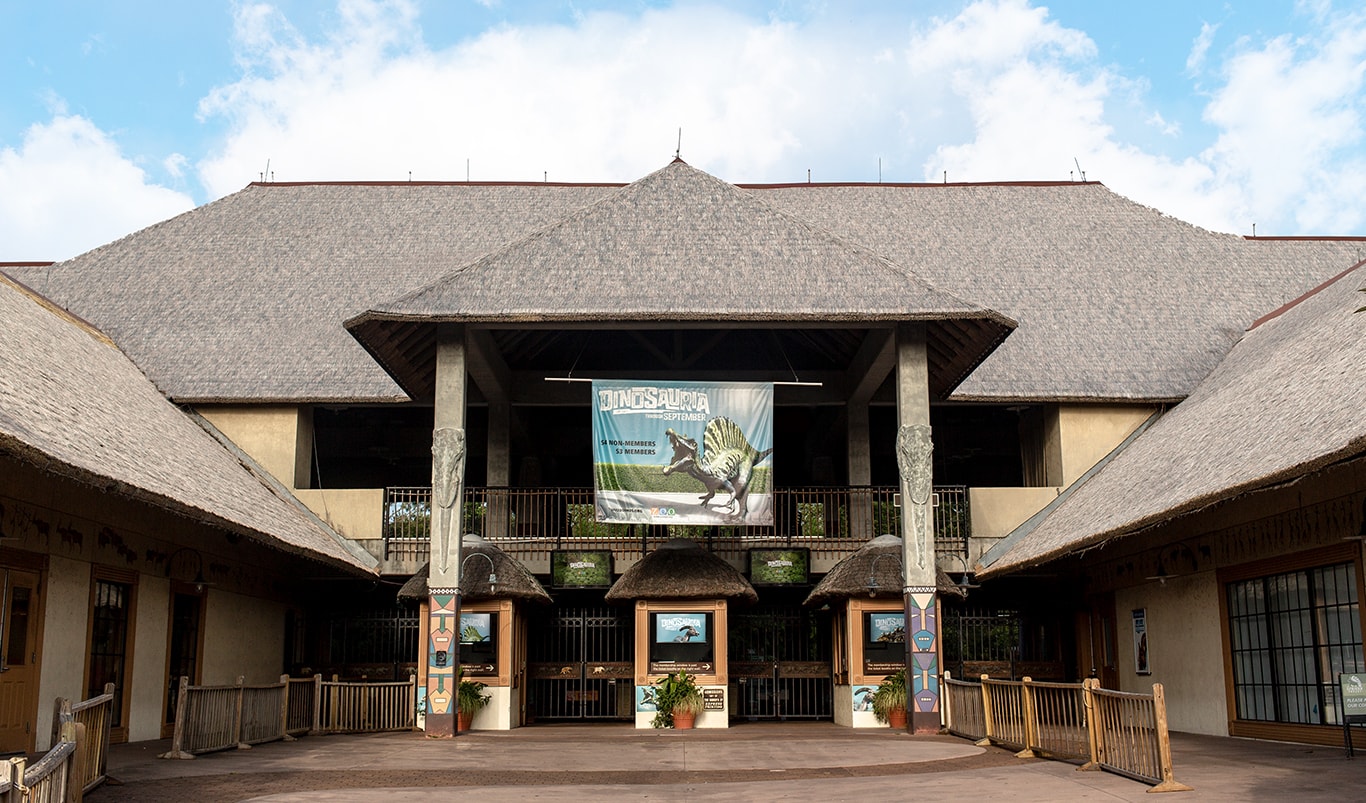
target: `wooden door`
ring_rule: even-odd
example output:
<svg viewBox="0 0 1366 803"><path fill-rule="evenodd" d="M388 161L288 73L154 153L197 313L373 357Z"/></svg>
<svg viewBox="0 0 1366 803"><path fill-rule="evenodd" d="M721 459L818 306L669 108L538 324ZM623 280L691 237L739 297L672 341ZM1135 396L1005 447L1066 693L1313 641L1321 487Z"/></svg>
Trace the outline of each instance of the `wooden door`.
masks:
<svg viewBox="0 0 1366 803"><path fill-rule="evenodd" d="M39 575L35 572L0 567L0 583L3 587L3 595L0 599L0 659L0 753L29 752L33 751L37 710L35 697L38 683L38 624L41 620Z"/></svg>
<svg viewBox="0 0 1366 803"><path fill-rule="evenodd" d="M173 735L181 676L188 677L192 685L200 683L200 659L202 648L203 617L204 611L203 598L189 586L182 588L177 585L172 594L171 619L169 638L168 657L162 736L168 738Z"/></svg>
<svg viewBox="0 0 1366 803"><path fill-rule="evenodd" d="M1118 689L1119 679L1117 651L1117 625L1113 594L1105 594L1088 598L1088 609L1078 613L1076 622L1078 654L1078 670L1082 676L1093 676L1099 679L1103 688Z"/></svg>

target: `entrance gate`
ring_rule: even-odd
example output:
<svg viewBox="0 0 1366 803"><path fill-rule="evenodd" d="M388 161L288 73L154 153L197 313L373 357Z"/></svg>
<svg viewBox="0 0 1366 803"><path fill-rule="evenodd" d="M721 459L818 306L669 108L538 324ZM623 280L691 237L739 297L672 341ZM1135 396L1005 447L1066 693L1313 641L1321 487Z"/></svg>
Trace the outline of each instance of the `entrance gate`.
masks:
<svg viewBox="0 0 1366 803"><path fill-rule="evenodd" d="M543 720L634 719L634 622L632 610L607 607L595 608L564 607L548 611L530 621L528 715Z"/></svg>
<svg viewBox="0 0 1366 803"><path fill-rule="evenodd" d="M729 672L736 691L733 696L736 717L754 720L833 719L833 680L831 658L832 645L829 616L793 605L761 606L729 614Z"/></svg>

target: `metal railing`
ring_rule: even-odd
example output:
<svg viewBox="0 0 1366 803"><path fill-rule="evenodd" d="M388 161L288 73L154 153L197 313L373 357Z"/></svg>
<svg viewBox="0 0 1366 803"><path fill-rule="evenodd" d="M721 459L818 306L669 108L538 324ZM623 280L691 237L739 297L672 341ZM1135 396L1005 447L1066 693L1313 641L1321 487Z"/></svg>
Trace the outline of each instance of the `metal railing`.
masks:
<svg viewBox="0 0 1366 803"><path fill-rule="evenodd" d="M1089 679L1080 683L1041 683L1026 678L1020 681L994 680L983 674L979 683L958 681L945 672L946 705L945 710L946 726L950 733L1017 750L1017 756L1085 760L1082 769L1102 769L1153 784L1152 792L1186 791L1191 788L1174 780L1164 695L1161 684L1154 684L1152 694L1136 694L1101 689L1097 680Z"/></svg>
<svg viewBox="0 0 1366 803"><path fill-rule="evenodd" d="M773 494L774 522L772 526L707 526L607 524L596 521L592 488L540 488L536 489L473 487L465 489L462 507L464 532L478 533L513 554L537 554L553 548L591 547L630 553L648 551L651 543L682 536L704 540L713 553L738 555L755 546L805 546L818 556L837 556L851 552L878 534L900 532L900 509L896 487L833 487L777 489ZM383 520L386 558L425 561L430 549L430 487L386 487ZM935 487L936 552L966 556L971 529L966 486Z"/></svg>

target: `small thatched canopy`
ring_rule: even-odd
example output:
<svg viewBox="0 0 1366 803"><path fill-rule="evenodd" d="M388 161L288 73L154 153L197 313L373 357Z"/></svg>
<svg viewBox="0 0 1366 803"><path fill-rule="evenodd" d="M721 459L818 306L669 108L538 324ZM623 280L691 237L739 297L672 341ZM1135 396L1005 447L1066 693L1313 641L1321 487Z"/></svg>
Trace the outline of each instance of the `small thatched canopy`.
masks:
<svg viewBox="0 0 1366 803"><path fill-rule="evenodd" d="M900 597L902 590L902 540L899 536L888 534L876 538L834 566L813 590L803 604L811 606L818 605L835 599L870 598L869 577L873 577L878 593L890 598ZM936 568L936 585L940 594L960 598L966 597L966 591L951 580L943 570Z"/></svg>
<svg viewBox="0 0 1366 803"><path fill-rule="evenodd" d="M644 599L739 599L749 603L757 602L757 593L742 574L722 559L706 551L695 542L687 539L672 539L659 546L626 571L607 592L605 599L610 602Z"/></svg>
<svg viewBox="0 0 1366 803"><path fill-rule="evenodd" d="M511 599L547 604L553 601L538 580L521 563L478 535L466 534L463 539L463 554L466 561L462 600L471 601L495 599ZM399 589L398 598L401 602L419 602L427 599L429 592L428 580L430 564L425 564ZM491 559L497 579L496 588L491 588L488 578L488 563L479 558L468 562L469 556L475 553L486 555Z"/></svg>

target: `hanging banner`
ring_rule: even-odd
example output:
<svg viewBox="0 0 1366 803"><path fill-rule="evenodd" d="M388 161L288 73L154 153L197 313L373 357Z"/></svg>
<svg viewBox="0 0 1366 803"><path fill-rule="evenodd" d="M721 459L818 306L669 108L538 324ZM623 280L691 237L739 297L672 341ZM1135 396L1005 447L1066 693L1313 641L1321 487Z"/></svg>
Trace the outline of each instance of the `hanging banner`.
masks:
<svg viewBox="0 0 1366 803"><path fill-rule="evenodd" d="M771 460L772 444L772 383L639 382L594 380L593 428L595 469L596 515L599 522L697 525L773 525Z"/></svg>

